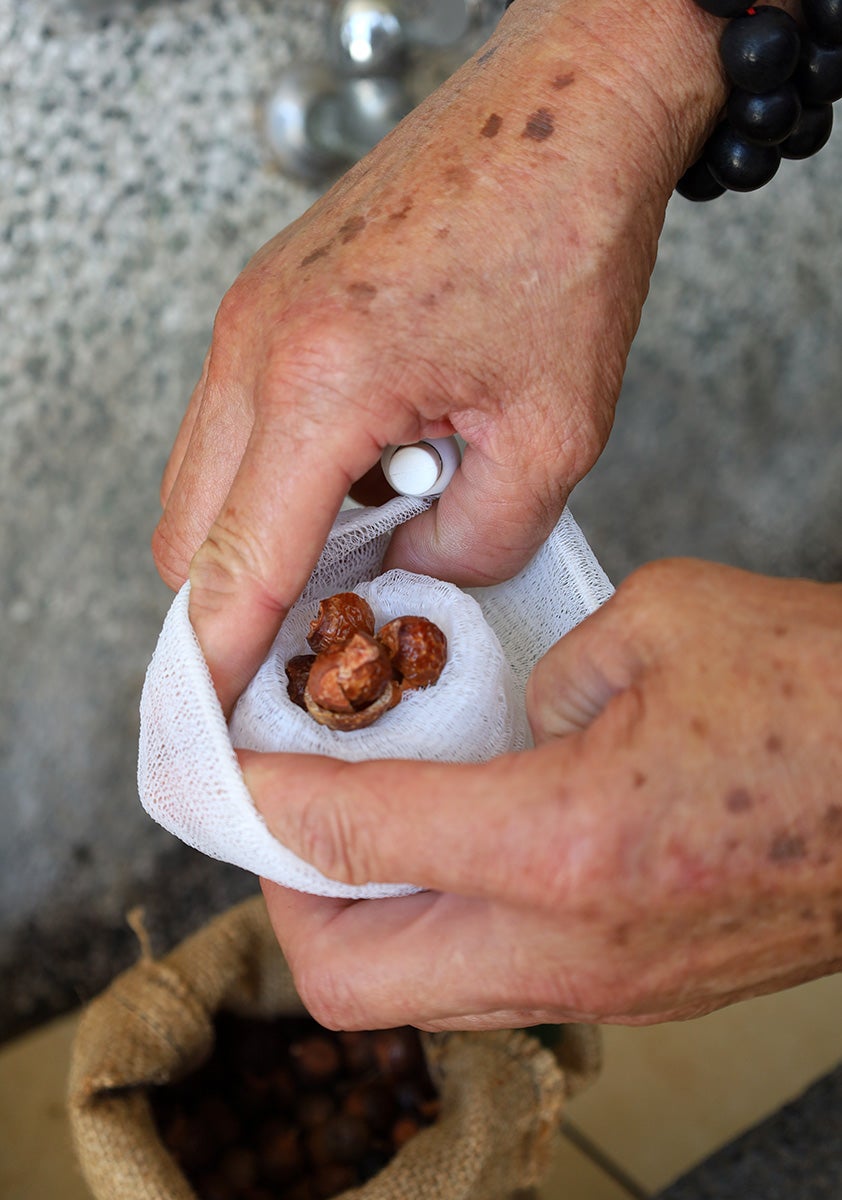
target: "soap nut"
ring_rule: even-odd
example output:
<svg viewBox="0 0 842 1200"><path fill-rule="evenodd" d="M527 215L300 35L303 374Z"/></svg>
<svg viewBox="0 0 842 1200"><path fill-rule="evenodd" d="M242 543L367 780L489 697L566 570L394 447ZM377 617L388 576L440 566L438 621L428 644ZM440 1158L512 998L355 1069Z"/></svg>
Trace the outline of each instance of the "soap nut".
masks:
<svg viewBox="0 0 842 1200"><path fill-rule="evenodd" d="M351 730L363 728L371 724L391 706L394 686L392 668L387 652L381 644L367 633L357 633L340 649L319 654L311 667L304 697L307 710L318 723L335 730Z"/></svg>
<svg viewBox="0 0 842 1200"><path fill-rule="evenodd" d="M316 660L316 654L303 654L295 656L287 662L285 669L288 680L287 692L291 702L306 711L304 696L312 665Z"/></svg>
<svg viewBox="0 0 842 1200"><path fill-rule="evenodd" d="M396 676L403 691L424 688L437 682L444 668L447 657L447 639L442 630L426 617L409 615L396 618L384 625L378 633L378 639L385 648Z"/></svg>
<svg viewBox="0 0 842 1200"><path fill-rule="evenodd" d="M311 622L306 640L312 651L317 654L340 648L356 633L374 634L375 620L373 612L367 601L353 592L342 592L324 599L320 602L317 615Z"/></svg>

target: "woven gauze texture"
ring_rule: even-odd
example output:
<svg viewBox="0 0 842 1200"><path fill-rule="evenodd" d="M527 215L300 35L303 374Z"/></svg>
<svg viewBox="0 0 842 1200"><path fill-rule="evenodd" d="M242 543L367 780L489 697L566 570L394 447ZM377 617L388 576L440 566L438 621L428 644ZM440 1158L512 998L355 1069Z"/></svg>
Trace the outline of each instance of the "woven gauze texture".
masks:
<svg viewBox="0 0 842 1200"><path fill-rule="evenodd" d="M464 590L437 580L400 571L379 574L391 530L425 509L428 502L399 498L380 508L341 512L307 588L289 614L271 650L226 725L204 658L188 618L189 584L180 591L167 615L142 694L138 779L141 802L154 819L195 849L301 891L353 899L400 895L415 890L411 883L352 886L329 880L273 839L250 799L238 764L234 748L323 754L351 761L394 757L478 763L529 744L524 698L528 673L549 647L609 597L612 588L568 511L536 556L514 579L494 587ZM448 661L438 685L406 696L399 705L367 729L346 733L324 729L287 698L285 668L290 657L307 651L305 636L320 599L344 590L356 590L370 601L379 627L395 615L425 615L441 626L448 638Z"/></svg>
<svg viewBox="0 0 842 1200"><path fill-rule="evenodd" d="M261 897L255 897L221 916L158 962L147 958L121 976L83 1013L73 1048L69 1088L69 1112L75 1148L85 1178L96 1200L197 1200L194 1192L157 1136L148 1099L148 1088L182 1078L212 1053L214 1015L222 1010L247 1016L270 1017L303 1013L285 962L272 933ZM600 1046L598 1029L569 1024L555 1054L522 1031L422 1035L426 1056L442 1102L440 1120L408 1142L378 1176L344 1196L363 1200L500 1200L539 1181L546 1169L565 1098L587 1086L600 1070Z"/></svg>

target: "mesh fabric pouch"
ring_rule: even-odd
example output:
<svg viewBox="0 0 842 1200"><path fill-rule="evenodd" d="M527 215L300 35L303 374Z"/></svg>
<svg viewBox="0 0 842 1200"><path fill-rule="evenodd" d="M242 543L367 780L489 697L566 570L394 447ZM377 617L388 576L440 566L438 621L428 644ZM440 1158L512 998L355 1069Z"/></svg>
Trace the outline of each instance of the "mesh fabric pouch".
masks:
<svg viewBox="0 0 842 1200"><path fill-rule="evenodd" d="M254 807L239 768L234 748L324 754L352 761L383 758L433 759L455 762L482 762L530 744L524 699L526 682L534 665L550 646L600 605L613 590L568 510L532 561L513 579L492 587L463 590L442 581L397 570L380 574L383 557L393 528L423 511L429 502L398 498L380 508L341 512L307 587L289 614L271 650L226 724L188 615L189 584L179 592L166 619L145 682L141 704L139 787L142 804L153 818L192 847L289 887L316 894L352 898L401 895L415 890L411 883L352 886L329 880L277 842ZM379 627L394 616L419 613L437 622L448 636L448 662L437 685L410 695L371 727L349 733L326 730L290 701L286 691L285 663L306 650L305 635L321 598L352 589L370 600Z"/></svg>

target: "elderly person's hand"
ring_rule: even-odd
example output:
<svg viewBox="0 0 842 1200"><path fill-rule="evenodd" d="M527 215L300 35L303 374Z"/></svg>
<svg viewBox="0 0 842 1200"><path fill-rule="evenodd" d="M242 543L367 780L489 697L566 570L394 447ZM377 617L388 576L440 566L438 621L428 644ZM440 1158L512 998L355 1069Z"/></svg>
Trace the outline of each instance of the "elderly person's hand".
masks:
<svg viewBox="0 0 842 1200"><path fill-rule="evenodd" d="M595 461L609 432L627 354L645 297L667 199L709 125L723 92L715 41L722 25L685 0L517 0L488 45L305 215L258 253L223 300L205 368L177 439L163 484L164 513L153 542L158 568L173 587L192 579L190 614L226 711L263 659L284 616L304 585L348 488L374 465L384 446L457 431L469 444L462 467L437 505L395 535L388 563L466 584L508 578L529 559L554 525L571 489Z"/></svg>
<svg viewBox="0 0 842 1200"><path fill-rule="evenodd" d="M693 561L657 563L632 576L602 609L552 648L533 673L527 700L537 748L477 766L384 762L351 765L313 757L242 755L247 782L270 829L288 846L326 874L349 883L413 881L433 890L407 897L353 902L315 898L263 885L273 924L309 1010L327 1026L351 1029L412 1023L428 1029L513 1026L576 1019L638 1023L690 1017L837 970L842 964L842 586L779 581Z"/></svg>

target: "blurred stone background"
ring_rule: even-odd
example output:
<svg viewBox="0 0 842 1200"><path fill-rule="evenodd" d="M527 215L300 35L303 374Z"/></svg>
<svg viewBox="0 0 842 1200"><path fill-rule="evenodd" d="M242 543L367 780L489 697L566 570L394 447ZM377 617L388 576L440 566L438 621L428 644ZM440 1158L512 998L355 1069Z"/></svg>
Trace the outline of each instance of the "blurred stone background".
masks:
<svg viewBox="0 0 842 1200"><path fill-rule="evenodd" d="M136 952L124 914L142 903L158 950L256 886L255 879L189 852L147 819L136 798L137 697L169 599L149 557L160 473L206 349L218 300L255 249L312 203L317 193L283 178L266 158L256 113L289 64L322 55L327 0L183 0L115 6L94 0L0 0L0 603L0 782L3 817L0 866L0 1038L94 995ZM676 198L671 204L652 290L632 355L612 442L570 505L615 583L644 560L668 554L699 555L771 573L842 579L842 204L842 131L818 157L805 164L787 163L765 191L697 207Z"/></svg>

